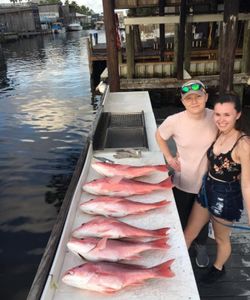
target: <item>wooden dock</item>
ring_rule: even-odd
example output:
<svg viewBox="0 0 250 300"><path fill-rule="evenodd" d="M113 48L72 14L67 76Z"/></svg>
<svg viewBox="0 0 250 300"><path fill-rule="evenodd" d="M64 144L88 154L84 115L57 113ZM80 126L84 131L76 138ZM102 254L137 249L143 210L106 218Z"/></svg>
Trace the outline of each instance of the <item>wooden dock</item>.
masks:
<svg viewBox="0 0 250 300"><path fill-rule="evenodd" d="M250 230L244 230L234 229L231 236L232 246L232 254L225 266L226 270L226 275L216 282L216 283L208 285L202 284L200 281L201 276L206 272L206 269L201 269L197 267L194 261L194 249L190 249L190 254L193 268L201 300L250 300ZM208 243L208 252L211 264L214 261L216 252L215 241L209 238ZM247 225L247 216L244 214L240 223L241 224Z"/></svg>

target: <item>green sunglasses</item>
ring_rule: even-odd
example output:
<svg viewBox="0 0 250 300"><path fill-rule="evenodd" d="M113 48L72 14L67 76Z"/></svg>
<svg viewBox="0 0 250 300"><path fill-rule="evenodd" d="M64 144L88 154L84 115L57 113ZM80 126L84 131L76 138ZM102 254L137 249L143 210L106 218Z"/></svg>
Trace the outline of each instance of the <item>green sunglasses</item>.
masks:
<svg viewBox="0 0 250 300"><path fill-rule="evenodd" d="M194 83L186 86L183 86L181 89L181 93L184 94L192 90L193 91L198 91L204 89L204 86L198 83Z"/></svg>

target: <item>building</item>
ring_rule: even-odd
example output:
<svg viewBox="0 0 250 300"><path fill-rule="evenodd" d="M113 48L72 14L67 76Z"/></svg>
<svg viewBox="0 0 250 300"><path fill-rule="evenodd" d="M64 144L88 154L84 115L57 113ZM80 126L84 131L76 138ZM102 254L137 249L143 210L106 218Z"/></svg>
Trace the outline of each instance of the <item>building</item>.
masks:
<svg viewBox="0 0 250 300"><path fill-rule="evenodd" d="M31 5L29 6L2 6L0 10L0 26L1 32L7 33L26 32L31 32L40 31L41 27L39 17L39 13L37 5Z"/></svg>

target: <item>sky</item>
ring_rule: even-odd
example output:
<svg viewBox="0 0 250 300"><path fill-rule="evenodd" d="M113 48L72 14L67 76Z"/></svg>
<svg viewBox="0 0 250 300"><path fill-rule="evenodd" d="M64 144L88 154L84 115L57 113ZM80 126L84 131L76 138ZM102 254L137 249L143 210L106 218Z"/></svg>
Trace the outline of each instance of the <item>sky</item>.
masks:
<svg viewBox="0 0 250 300"><path fill-rule="evenodd" d="M99 13L103 12L102 4L102 0L75 0L76 2L79 6L83 5L88 7L94 11L95 13Z"/></svg>
<svg viewBox="0 0 250 300"><path fill-rule="evenodd" d="M102 0L74 0L79 6L83 5L88 7L94 11L95 13L99 13L103 12L102 4ZM10 3L10 1L8 0L0 0L0 4L3 3ZM21 1L24 2L28 2L25 0ZM72 2L72 0L69 0L69 2ZM64 1L65 0L61 1L64 2Z"/></svg>

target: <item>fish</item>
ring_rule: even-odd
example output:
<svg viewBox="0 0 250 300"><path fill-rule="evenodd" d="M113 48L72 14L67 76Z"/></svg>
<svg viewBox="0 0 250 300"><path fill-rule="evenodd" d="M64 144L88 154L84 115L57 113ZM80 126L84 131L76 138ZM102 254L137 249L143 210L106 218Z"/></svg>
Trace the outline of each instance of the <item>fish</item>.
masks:
<svg viewBox="0 0 250 300"><path fill-rule="evenodd" d="M68 249L74 253L79 255L85 259L91 261L106 261L117 262L121 260L136 260L140 258L140 254L148 250L164 250L169 249L170 246L167 243L167 238L159 239L154 241L146 242L132 242L117 240L110 240L106 238L99 239L91 237L90 238L78 239L72 237L67 243Z"/></svg>
<svg viewBox="0 0 250 300"><path fill-rule="evenodd" d="M97 197L97 198L89 200L85 202L80 204L80 209L84 212L89 214L100 215L115 217L124 217L128 215L137 214L141 214L148 211L159 208L163 207L170 203L170 201L164 200L158 202L152 203L145 203L133 201L125 198L111 197Z"/></svg>
<svg viewBox="0 0 250 300"><path fill-rule="evenodd" d="M144 284L145 280L155 278L170 278L175 276L174 272L171 270L171 266L175 259L171 259L163 263L149 268L135 265L107 262L88 262L70 269L63 274L62 281L66 284L81 289L89 290L105 294L113 294L129 286L140 286Z"/></svg>
<svg viewBox="0 0 250 300"><path fill-rule="evenodd" d="M125 197L133 195L138 195L147 194L155 191L172 189L173 184L170 176L165 180L164 180L159 183L149 183L137 181L130 179L122 179L119 177L108 178L106 177L104 178L96 179L86 183L82 187L85 192L96 195L102 195L118 197Z"/></svg>
<svg viewBox="0 0 250 300"><path fill-rule="evenodd" d="M138 228L125 223L114 218L96 217L88 222L83 224L72 231L72 236L77 238L92 237L97 237L101 238L106 237L112 239L126 238L131 239L135 238L136 239L150 238L155 239L166 237L169 227L152 230Z"/></svg>
<svg viewBox="0 0 250 300"><path fill-rule="evenodd" d="M100 174L108 177L119 176L123 178L130 179L147 175L158 171L161 172L167 173L168 169L166 165L156 165L136 166L128 165L103 162L93 162L91 165L93 169L99 173Z"/></svg>

